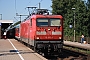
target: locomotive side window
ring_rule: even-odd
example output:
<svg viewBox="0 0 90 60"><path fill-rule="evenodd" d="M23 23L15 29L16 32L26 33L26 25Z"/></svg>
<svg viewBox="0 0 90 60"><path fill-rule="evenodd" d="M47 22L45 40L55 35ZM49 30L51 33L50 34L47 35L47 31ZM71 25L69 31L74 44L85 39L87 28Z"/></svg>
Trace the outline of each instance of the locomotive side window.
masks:
<svg viewBox="0 0 90 60"><path fill-rule="evenodd" d="M50 19L50 26L61 26L61 24L60 19Z"/></svg>
<svg viewBox="0 0 90 60"><path fill-rule="evenodd" d="M37 19L37 26L48 26L48 19L42 18L41 19Z"/></svg>

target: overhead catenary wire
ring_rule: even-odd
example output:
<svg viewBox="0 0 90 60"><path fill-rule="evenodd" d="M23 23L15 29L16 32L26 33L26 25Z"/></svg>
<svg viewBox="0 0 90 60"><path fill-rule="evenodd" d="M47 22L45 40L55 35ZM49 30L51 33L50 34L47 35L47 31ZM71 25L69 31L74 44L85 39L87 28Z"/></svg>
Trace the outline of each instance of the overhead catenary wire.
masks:
<svg viewBox="0 0 90 60"><path fill-rule="evenodd" d="M20 16L23 16L27 16L29 15L25 14L27 12L24 12L24 14L20 14L18 15L17 6L18 8L17 3L19 1L15 0L14 0L15 2L15 12L16 16L19 16L21 17L20 18L20 22L22 17ZM30 3L31 1L31 0L28 2ZM15 17L14 19L16 20ZM26 17L23 17L24 18Z"/></svg>
<svg viewBox="0 0 90 60"><path fill-rule="evenodd" d="M17 0L15 0L15 13L17 13ZM33 5L35 6L39 4L39 9L40 7L40 3L44 0L40 0L37 4ZM30 4L32 1L33 0L31 0L26 4ZM30 14L30 10L28 9L29 14ZM24 8L25 10L27 9L25 8Z"/></svg>
<svg viewBox="0 0 90 60"><path fill-rule="evenodd" d="M41 6L40 3L44 0L42 0L35 5L35 6L39 4L39 10Z"/></svg>

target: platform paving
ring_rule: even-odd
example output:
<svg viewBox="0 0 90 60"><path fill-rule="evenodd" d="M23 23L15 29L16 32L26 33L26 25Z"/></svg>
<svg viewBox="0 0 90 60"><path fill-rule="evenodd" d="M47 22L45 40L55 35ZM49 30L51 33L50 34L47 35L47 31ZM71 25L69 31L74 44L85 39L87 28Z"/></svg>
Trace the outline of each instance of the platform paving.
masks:
<svg viewBox="0 0 90 60"><path fill-rule="evenodd" d="M47 59L35 52L31 49L27 47L21 43L14 39L0 39L0 60L47 60Z"/></svg>
<svg viewBox="0 0 90 60"><path fill-rule="evenodd" d="M90 50L90 44L86 43L87 44L77 42L65 41L64 40L64 44L67 45L76 47L84 49Z"/></svg>

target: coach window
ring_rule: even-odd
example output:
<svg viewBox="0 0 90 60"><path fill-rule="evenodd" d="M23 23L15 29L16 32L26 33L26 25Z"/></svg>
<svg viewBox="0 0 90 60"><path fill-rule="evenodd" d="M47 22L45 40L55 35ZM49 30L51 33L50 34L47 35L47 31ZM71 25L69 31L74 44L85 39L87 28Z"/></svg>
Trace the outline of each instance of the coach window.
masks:
<svg viewBox="0 0 90 60"><path fill-rule="evenodd" d="M30 26L32 26L32 18L30 21Z"/></svg>

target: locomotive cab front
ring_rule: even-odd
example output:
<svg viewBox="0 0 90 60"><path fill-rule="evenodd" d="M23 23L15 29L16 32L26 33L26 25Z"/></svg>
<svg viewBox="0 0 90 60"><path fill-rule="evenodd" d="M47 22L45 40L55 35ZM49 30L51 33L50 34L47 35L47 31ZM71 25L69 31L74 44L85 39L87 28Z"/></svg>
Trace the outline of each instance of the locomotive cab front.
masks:
<svg viewBox="0 0 90 60"><path fill-rule="evenodd" d="M61 50L63 47L63 25L62 21L63 23L62 16L58 15L54 16L55 15L49 16L51 15L40 18L37 18L36 21L36 34L35 38L36 42L35 42L36 44L36 48L42 51L43 52L47 51L45 52L49 53L52 53L54 51L61 51Z"/></svg>

